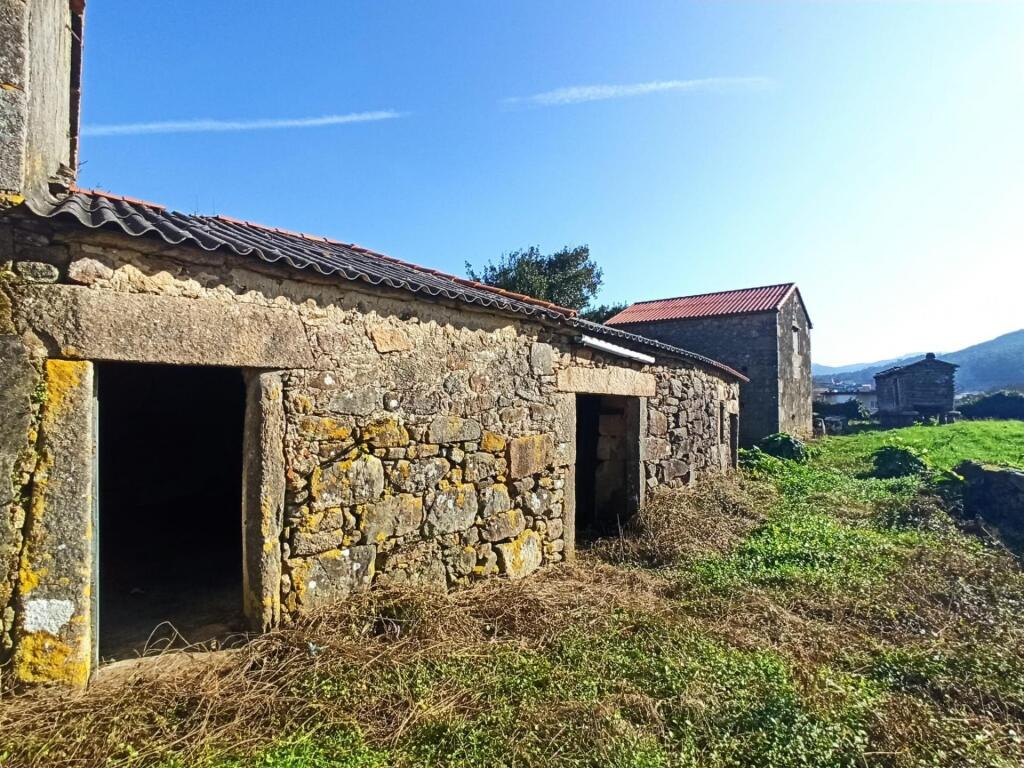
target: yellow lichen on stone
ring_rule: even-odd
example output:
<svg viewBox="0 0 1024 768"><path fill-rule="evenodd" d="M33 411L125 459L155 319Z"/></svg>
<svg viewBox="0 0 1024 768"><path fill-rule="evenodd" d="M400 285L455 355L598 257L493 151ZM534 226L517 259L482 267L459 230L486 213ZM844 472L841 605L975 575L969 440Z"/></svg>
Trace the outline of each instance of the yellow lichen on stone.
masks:
<svg viewBox="0 0 1024 768"><path fill-rule="evenodd" d="M292 590L289 594L288 607L292 610L298 609L298 603L305 603L308 592L308 578L311 567L311 562L304 560L290 561L293 566L290 575Z"/></svg>
<svg viewBox="0 0 1024 768"><path fill-rule="evenodd" d="M297 393L290 395L290 402L296 412L306 414L312 413L314 409L314 405L311 399L305 395Z"/></svg>
<svg viewBox="0 0 1024 768"><path fill-rule="evenodd" d="M68 399L80 386L85 372L90 364L87 362L50 359L46 361L46 396L47 406L44 410L44 424L53 424L63 415L63 411Z"/></svg>
<svg viewBox="0 0 1024 768"><path fill-rule="evenodd" d="M324 485L323 479L324 475L324 467L317 465L312 474L310 480L310 493L315 500L323 495ZM331 467L333 473L337 476L342 477L342 482L347 484L348 480L344 476L351 468L358 456L350 456L335 462Z"/></svg>
<svg viewBox="0 0 1024 768"><path fill-rule="evenodd" d="M506 575L514 579L522 578L537 569L541 563L543 547L540 537L535 531L527 529L521 535L509 542L497 545Z"/></svg>
<svg viewBox="0 0 1024 768"><path fill-rule="evenodd" d="M407 445L410 440L408 432L404 426L396 419L392 417L382 417L370 423L361 430L361 436L362 440L377 448L384 448L401 447Z"/></svg>
<svg viewBox="0 0 1024 768"><path fill-rule="evenodd" d="M481 438L480 445L480 450L486 452L497 454L501 453L505 450L506 444L505 438L491 431L484 431Z"/></svg>
<svg viewBox="0 0 1024 768"><path fill-rule="evenodd" d="M39 564L35 554L41 529L40 523L45 515L45 505L44 498L50 470L53 463L53 458L49 451L42 451L33 480L34 484L33 492L29 507L31 516L34 522L24 543L19 564L19 591L23 597L36 588L49 573L49 569Z"/></svg>
<svg viewBox="0 0 1024 768"><path fill-rule="evenodd" d="M338 420L330 417L321 417L305 416L299 422L298 432L304 437L312 440L331 441L345 441L351 439L353 432L353 427Z"/></svg>
<svg viewBox="0 0 1024 768"><path fill-rule="evenodd" d="M78 686L84 686L88 681L89 672L88 653L73 647L44 631L39 631L23 635L19 640L14 660L14 671L18 680L27 683L63 682Z"/></svg>

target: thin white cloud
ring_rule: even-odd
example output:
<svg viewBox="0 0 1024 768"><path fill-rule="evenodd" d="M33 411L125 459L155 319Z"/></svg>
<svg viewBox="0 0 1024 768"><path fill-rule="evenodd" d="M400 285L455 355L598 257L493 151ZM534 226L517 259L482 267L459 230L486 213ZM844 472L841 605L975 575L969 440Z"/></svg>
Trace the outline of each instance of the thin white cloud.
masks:
<svg viewBox="0 0 1024 768"><path fill-rule="evenodd" d="M641 83L591 85L564 87L524 97L514 97L505 99L503 103L507 105L558 106L603 100L624 98L663 92L721 91L762 89L774 85L774 81L769 78L759 77L718 77L701 79L653 81Z"/></svg>
<svg viewBox="0 0 1024 768"><path fill-rule="evenodd" d="M375 111L315 117L281 119L229 120L199 119L121 124L104 124L84 126L82 132L83 136L117 136L178 133L244 131L319 127L386 120L403 117L404 113L391 110Z"/></svg>

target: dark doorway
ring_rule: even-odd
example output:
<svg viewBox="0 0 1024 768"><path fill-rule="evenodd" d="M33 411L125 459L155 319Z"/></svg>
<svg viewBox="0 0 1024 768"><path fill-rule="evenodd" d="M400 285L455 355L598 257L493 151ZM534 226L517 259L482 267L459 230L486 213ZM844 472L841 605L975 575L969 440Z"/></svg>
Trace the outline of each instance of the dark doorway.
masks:
<svg viewBox="0 0 1024 768"><path fill-rule="evenodd" d="M97 365L99 441L99 652L102 659L126 658L145 649L216 640L242 628L242 443L245 402L244 384L240 370L223 368L105 363Z"/></svg>
<svg viewBox="0 0 1024 768"><path fill-rule="evenodd" d="M630 517L636 512L639 504L639 402L637 398L583 394L577 395L576 424L576 536L578 541L617 535Z"/></svg>

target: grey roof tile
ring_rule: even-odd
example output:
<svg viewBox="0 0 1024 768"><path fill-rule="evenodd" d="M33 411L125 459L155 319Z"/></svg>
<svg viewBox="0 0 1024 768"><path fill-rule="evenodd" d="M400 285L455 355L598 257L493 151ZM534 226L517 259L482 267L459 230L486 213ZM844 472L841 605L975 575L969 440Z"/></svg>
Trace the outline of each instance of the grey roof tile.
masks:
<svg viewBox="0 0 1024 768"><path fill-rule="evenodd" d="M260 225L227 217L178 213L149 202L88 190L76 190L48 207L27 204L34 215L51 218L72 219L86 228L116 227L129 236L138 237L156 235L169 244L193 246L209 251L224 249L241 256L253 256L270 263L282 262L296 269L313 270L320 274L479 306L491 310L525 316L606 338L628 346L634 346L699 363L741 380L747 378L727 366L700 355L625 331L580 319L573 310L402 261L356 245Z"/></svg>

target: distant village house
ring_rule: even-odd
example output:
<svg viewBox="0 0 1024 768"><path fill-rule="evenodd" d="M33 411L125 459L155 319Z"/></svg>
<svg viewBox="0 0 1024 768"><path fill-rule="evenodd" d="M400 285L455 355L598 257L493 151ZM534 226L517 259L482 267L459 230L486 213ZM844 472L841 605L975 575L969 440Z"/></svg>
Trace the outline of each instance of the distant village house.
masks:
<svg viewBox="0 0 1024 768"><path fill-rule="evenodd" d="M926 418L934 418L943 423L956 420L958 415L954 408L955 373L958 365L937 359L934 353L928 353L924 359L917 362L890 368L875 374L876 390L878 408L877 417L884 426L891 427L904 426Z"/></svg>

